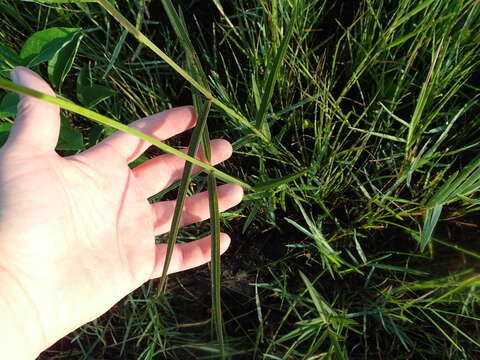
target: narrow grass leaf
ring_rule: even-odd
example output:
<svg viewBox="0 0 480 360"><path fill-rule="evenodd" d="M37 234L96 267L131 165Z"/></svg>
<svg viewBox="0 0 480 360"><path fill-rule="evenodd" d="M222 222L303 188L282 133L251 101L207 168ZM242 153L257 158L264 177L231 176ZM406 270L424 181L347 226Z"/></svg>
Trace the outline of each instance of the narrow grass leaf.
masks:
<svg viewBox="0 0 480 360"><path fill-rule="evenodd" d="M479 155L457 173L453 174L430 199L427 203L427 206L434 206L438 204L444 205L457 200L459 196L466 196L478 190L480 183L480 156Z"/></svg>
<svg viewBox="0 0 480 360"><path fill-rule="evenodd" d="M443 206L440 204L436 204L433 209L431 208L427 209L424 218L424 222L422 231L421 235L420 246L420 251L423 252L428 244L430 243L433 232L438 222Z"/></svg>
<svg viewBox="0 0 480 360"><path fill-rule="evenodd" d="M480 348L480 342L477 341L466 333L453 323L441 315L436 311L433 309L428 309L433 313L441 320L450 327L453 331L458 333L464 337L473 344L477 347Z"/></svg>
<svg viewBox="0 0 480 360"><path fill-rule="evenodd" d="M443 294L442 295L435 298L426 305L425 308L429 308L432 305L450 297L454 294L459 292L469 286L475 286L475 287L480 285L480 274L476 274L460 282L456 282L455 281L454 288Z"/></svg>
<svg viewBox="0 0 480 360"><path fill-rule="evenodd" d="M264 319L262 311L261 302L260 297L258 291L258 275L257 273L257 278L255 284L255 302L258 322L259 326L257 331L255 344L254 355L254 359L258 350L259 344L264 342Z"/></svg>
<svg viewBox="0 0 480 360"><path fill-rule="evenodd" d="M225 359L224 327L221 304L221 270L220 247L220 216L218 206L218 200L215 175L212 170L208 176L208 186L209 204L211 224L211 285L213 317L213 323L219 346L220 358ZM193 79L202 85L208 91L210 91L207 79L189 36L187 28L181 12L177 12L170 0L162 0L162 3L176 34L180 41L185 52L187 61L187 67ZM209 135L206 120L212 99L209 98L206 104L207 108L202 126L198 130L198 139L201 143L205 159L209 163L211 159L211 152ZM198 109L202 106L203 101L199 93L194 89L192 89L194 106ZM179 191L178 202L181 195ZM200 126L198 124L194 131Z"/></svg>
<svg viewBox="0 0 480 360"><path fill-rule="evenodd" d="M181 216L183 211L186 197L191 178L192 168L192 163L188 163L186 162L184 167L176 201L174 213L170 230L167 242L167 248L162 275L158 288L158 296L164 291L167 279L168 271L180 225ZM200 119L197 124L193 132L188 150L188 155L192 157L196 156L202 136L203 130L205 127L210 108L210 103L208 102L200 115Z"/></svg>
<svg viewBox="0 0 480 360"><path fill-rule="evenodd" d="M188 155L174 148L169 146L155 138L105 116L75 104L71 102L57 97L53 97L43 93L18 85L6 79L0 77L0 88L7 90L16 92L20 94L28 95L53 104L57 105L63 109L76 113L99 123L130 134L138 137L156 146L166 152L177 156L206 170L216 170L215 175L223 181L237 183L246 189L251 190L251 186L233 177L214 168L214 167Z"/></svg>
<svg viewBox="0 0 480 360"><path fill-rule="evenodd" d="M462 350L462 349L452 338L438 323L429 316L427 315L425 311L423 311L420 307L420 312L429 320L431 324L435 326L444 337L458 350Z"/></svg>
<svg viewBox="0 0 480 360"><path fill-rule="evenodd" d="M406 143L406 141L405 139L390 135L373 131L369 130L359 129L361 128L350 127L350 129L363 133L373 136L374 136L386 139L393 141L402 143Z"/></svg>
<svg viewBox="0 0 480 360"><path fill-rule="evenodd" d="M372 263L371 265L372 267L391 271L407 273L417 275L428 275L428 273L423 271L413 269L409 269L409 268L392 265L379 263Z"/></svg>
<svg viewBox="0 0 480 360"><path fill-rule="evenodd" d="M361 259L364 264L368 261L362 248L357 238L357 233L354 229L353 237L355 244L356 249Z"/></svg>
<svg viewBox="0 0 480 360"><path fill-rule="evenodd" d="M113 17L115 19L128 31L137 38L138 41L150 49L169 65L180 75L197 89L202 94L214 104L223 110L226 114L235 119L254 133L264 140L268 141L270 139L267 138L259 131L244 117L214 97L212 93L197 81L166 54L134 26L107 0L97 0Z"/></svg>
<svg viewBox="0 0 480 360"><path fill-rule="evenodd" d="M213 317L215 330L219 344L220 354L221 358L225 359L224 326L222 317L221 298L221 270L220 247L220 218L216 185L216 180L213 171L211 171L208 176L208 188L209 202L212 244L211 249L211 265L212 281L211 285L212 297Z"/></svg>
<svg viewBox="0 0 480 360"><path fill-rule="evenodd" d="M259 192L271 190L278 188L279 186L287 184L295 180L308 172L309 169L303 169L297 173L279 178L270 180L257 184L253 187L255 192Z"/></svg>
<svg viewBox="0 0 480 360"><path fill-rule="evenodd" d="M17 112L17 106L20 99L18 94L14 93L7 93L2 99L0 103L0 118L11 117L15 116Z"/></svg>
<svg viewBox="0 0 480 360"><path fill-rule="evenodd" d="M122 48L123 48L128 32L127 30L123 30L117 43L112 54L112 57L108 64L107 68L104 73L103 78L105 78L114 66L117 60Z"/></svg>
<svg viewBox="0 0 480 360"><path fill-rule="evenodd" d="M261 102L257 112L255 121L257 129L261 131L267 138L270 138L270 132L268 127L266 124L266 113L274 92L275 86L281 66L284 62L285 57L288 46L292 37L293 31L295 27L296 15L297 13L296 8L292 12L292 17L290 20L287 31L282 40L280 46L272 63L268 65L269 75L263 87L263 92Z"/></svg>
<svg viewBox="0 0 480 360"><path fill-rule="evenodd" d="M245 234L246 231L249 227L257 214L259 209L264 205L259 201L260 202L256 202L253 208L249 213L249 214L242 227L242 234Z"/></svg>
<svg viewBox="0 0 480 360"><path fill-rule="evenodd" d="M434 237L431 237L433 241L450 248L463 253L466 255L470 256L478 260L480 260L480 253L475 252L462 247L456 244L452 244Z"/></svg>
<svg viewBox="0 0 480 360"><path fill-rule="evenodd" d="M317 291L313 286L313 285L303 272L299 271L300 276L305 284L312 300L319 315L325 325L330 325L331 323L330 318L337 316L336 312L331 308L323 298Z"/></svg>

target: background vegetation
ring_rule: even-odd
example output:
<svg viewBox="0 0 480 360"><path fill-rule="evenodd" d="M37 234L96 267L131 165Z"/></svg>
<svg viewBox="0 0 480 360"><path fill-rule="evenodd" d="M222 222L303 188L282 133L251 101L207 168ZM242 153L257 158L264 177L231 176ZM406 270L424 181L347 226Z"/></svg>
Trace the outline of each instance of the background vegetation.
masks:
<svg viewBox="0 0 480 360"><path fill-rule="evenodd" d="M469 359L480 358L480 241L478 234L480 201L476 192L480 186L480 104L480 2L476 0L369 0L347 1L311 0L173 1L183 14L189 34L215 97L256 126L260 134L213 105L208 122L211 137L223 137L234 143L234 156L221 169L252 185L260 184L238 208L222 215L222 227L232 235L232 247L222 259L222 298L227 356L237 359ZM125 123L173 106L192 103L191 87L168 65L130 35L98 3L68 3L3 0L0 4L0 75L6 75L15 64L25 62L49 80L60 95ZM41 356L46 359L211 359L220 357L216 336L212 336L212 316L209 271L206 267L170 277L166 294L157 299L155 282L147 283L99 319L75 331ZM177 63L186 66L184 49L159 1L120 0L115 7ZM90 146L111 133L110 129L64 112L58 151L67 156ZM27 41L35 32L52 28L69 28L46 56L32 60ZM0 140L6 137L15 112L15 96L4 93L0 106ZM187 241L210 231L207 223L181 230L180 241ZM193 193L206 187L206 176L199 176L189 188ZM175 146L188 145L188 136L168 142ZM171 198L176 193L174 188L155 197ZM159 153L152 149L140 161Z"/></svg>

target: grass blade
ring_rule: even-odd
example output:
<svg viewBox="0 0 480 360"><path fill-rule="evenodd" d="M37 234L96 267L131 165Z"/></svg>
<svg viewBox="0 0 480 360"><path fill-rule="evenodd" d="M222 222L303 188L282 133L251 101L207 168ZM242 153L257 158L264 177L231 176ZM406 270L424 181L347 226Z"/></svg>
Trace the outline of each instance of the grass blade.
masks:
<svg viewBox="0 0 480 360"><path fill-rule="evenodd" d="M167 242L167 251L162 276L158 289L158 297L164 290L167 282L168 270L178 234L181 216L186 197L188 187L192 171L192 165L185 165L177 197L173 219ZM171 24L185 51L189 71L193 74L193 78L201 81L205 79L201 77L202 71L200 64L194 58L194 50L187 33L184 25L175 10L170 0L162 0L162 3ZM206 102L203 108L200 96L194 92L193 97L195 108L200 115L201 121L196 125L188 151L189 155L196 155L200 142L204 146L205 140L206 122L210 108L211 102ZM210 152L206 153L204 150L205 158L209 163L210 157Z"/></svg>
<svg viewBox="0 0 480 360"><path fill-rule="evenodd" d="M212 93L197 81L176 63L132 24L112 5L106 0L97 0L100 5L112 15L115 20L116 20L141 43L148 47L169 65L180 75L191 84L202 94L214 104L220 108L231 117L239 121L243 125L245 126L258 136L267 141L269 140L244 117L214 97Z"/></svg>
<svg viewBox="0 0 480 360"><path fill-rule="evenodd" d="M215 176L213 171L210 171L208 178L208 185L209 203L211 223L211 236L212 242L211 253L212 297L213 317L215 330L219 344L221 358L225 359L225 347L223 335L224 331L223 326L221 300L221 271L220 248L220 217L218 205L218 201Z"/></svg>
<svg viewBox="0 0 480 360"><path fill-rule="evenodd" d="M57 97L53 97L43 93L18 85L6 79L0 77L0 88L21 94L28 95L47 102L57 105L61 108L83 116L103 125L109 126L117 130L123 131L130 134L138 137L156 146L166 152L177 156L185 160L206 170L215 170L214 167L190 156L185 154L178 150L165 144L162 142L142 132L105 116L63 99ZM251 186L217 169L214 174L220 179L227 182L233 182L238 184L247 189L252 190Z"/></svg>
<svg viewBox="0 0 480 360"><path fill-rule="evenodd" d="M168 275L168 271L180 225L181 217L185 202L188 187L190 183L193 164L188 162L185 164L180 184L171 226L167 242L167 248L162 275L158 288L157 297L164 291ZM197 124L193 132L188 151L189 156L195 157L198 151L199 145L202 138L203 129L205 128L210 108L210 102L207 102L200 116L200 120Z"/></svg>
<svg viewBox="0 0 480 360"><path fill-rule="evenodd" d="M433 209L427 209L424 218L424 223L421 235L420 248L421 252L423 252L428 244L429 244L434 230L438 222L443 207L441 204L437 204Z"/></svg>
<svg viewBox="0 0 480 360"><path fill-rule="evenodd" d="M223 360L225 357L224 326L222 317L221 298L221 280L220 245L220 216L218 206L218 200L215 176L212 170L208 176L208 184L209 204L211 223L211 283L213 318L213 323L219 346L220 355ZM162 3L173 28L183 47L187 58L187 66L189 71L196 80L209 90L208 81L188 34L187 27L180 11L178 14L170 0L162 0ZM210 162L211 156L210 140L208 130L206 123L207 112L202 122L202 127L198 129L196 141L201 140L205 161ZM200 94L192 88L194 107L198 108L202 107L203 100ZM170 255L173 250L177 229L172 227L169 237L169 241ZM176 215L180 218L186 191L178 195L177 204L181 204ZM187 182L190 175L183 172ZM207 104L207 111L210 106L210 100ZM164 276L167 270L164 267ZM178 226L178 222L174 225Z"/></svg>
<svg viewBox="0 0 480 360"><path fill-rule="evenodd" d="M303 169L297 173L279 178L269 180L259 183L254 186L255 192L260 192L267 191L279 188L281 186L289 183L293 181L307 173L309 169Z"/></svg>
<svg viewBox="0 0 480 360"><path fill-rule="evenodd" d="M293 33L296 19L296 11L294 10L288 28L287 33L283 38L274 60L269 69L269 75L265 84L262 98L256 117L256 128L266 136L270 138L270 134L265 122L266 120L266 112L272 98L275 86L280 68L283 63L286 53L289 44Z"/></svg>

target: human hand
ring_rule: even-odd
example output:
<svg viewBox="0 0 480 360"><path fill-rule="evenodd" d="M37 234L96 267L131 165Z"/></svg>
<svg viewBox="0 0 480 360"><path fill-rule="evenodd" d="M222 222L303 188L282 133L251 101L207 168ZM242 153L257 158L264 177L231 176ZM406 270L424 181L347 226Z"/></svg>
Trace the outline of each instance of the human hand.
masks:
<svg viewBox="0 0 480 360"><path fill-rule="evenodd" d="M158 156L133 169L127 166L149 147L148 143L126 133L118 132L81 154L63 158L54 151L59 134L60 120L58 107L30 97L22 97L18 110L18 114L7 142L0 150L0 310L8 317L0 322L2 328L10 322L14 329L0 329L1 339L14 339L20 335L26 358L33 357L73 330L103 314L118 301L146 281L160 276L163 268L166 244L155 245L154 236L169 232L175 201L166 201L150 204L147 199L181 177L184 160L169 154ZM131 125L161 141L193 127L195 123L194 110L190 107L179 107L136 121ZM169 272L180 271L204 264L210 260L210 237L189 243L176 245ZM187 198L182 218L182 226L209 218L208 197L206 192ZM19 67L12 71L12 79L19 84L53 96L53 90L37 75L28 69ZM235 184L219 186L219 208L223 211L239 203L243 194L241 187ZM213 140L212 145L212 163L218 163L230 157L233 148L226 140ZM221 234L222 253L229 246L229 236Z"/></svg>

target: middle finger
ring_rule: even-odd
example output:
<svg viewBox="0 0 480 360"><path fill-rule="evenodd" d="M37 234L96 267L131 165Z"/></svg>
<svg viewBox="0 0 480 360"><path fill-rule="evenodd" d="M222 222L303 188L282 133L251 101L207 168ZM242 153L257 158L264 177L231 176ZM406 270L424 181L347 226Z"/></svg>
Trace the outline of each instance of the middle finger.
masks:
<svg viewBox="0 0 480 360"><path fill-rule="evenodd" d="M203 192L189 197L186 199L180 222L180 226L184 226L210 218L208 192ZM154 231L155 235L160 235L170 231L171 224L173 217L176 200L170 201L163 201L155 203L151 205L152 211L154 215ZM219 211L224 211L240 203L243 196L243 189L237 184L227 184L218 187L217 192L218 197Z"/></svg>

